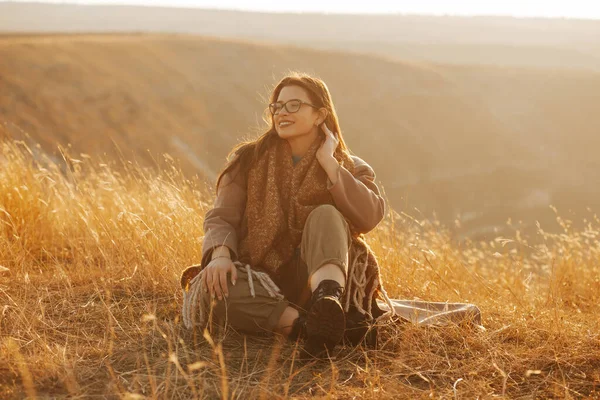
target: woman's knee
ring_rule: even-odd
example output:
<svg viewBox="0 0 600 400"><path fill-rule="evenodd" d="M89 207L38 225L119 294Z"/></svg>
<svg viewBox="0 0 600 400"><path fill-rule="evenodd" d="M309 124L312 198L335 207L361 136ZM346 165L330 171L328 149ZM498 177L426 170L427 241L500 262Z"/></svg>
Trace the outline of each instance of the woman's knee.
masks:
<svg viewBox="0 0 600 400"><path fill-rule="evenodd" d="M272 298L267 291L258 280L254 280L253 284L254 292L254 296L250 288L246 271L238 269L238 278L235 286L228 282L229 295L221 300L216 298L212 298L210 293L203 293L205 304L208 304L214 320L240 330L248 332L263 332L275 329L280 316L283 311L288 304L287 300L280 300Z"/></svg>
<svg viewBox="0 0 600 400"><path fill-rule="evenodd" d="M318 225L333 226L337 225L342 226L347 226L347 222L342 214L335 206L328 204L318 206L312 210L307 219L305 224L307 226L316 224Z"/></svg>
<svg viewBox="0 0 600 400"><path fill-rule="evenodd" d="M320 218L343 217L339 210L333 205L329 204L322 204L313 209L309 215L309 218Z"/></svg>
<svg viewBox="0 0 600 400"><path fill-rule="evenodd" d="M238 269L237 274L237 280L234 286L228 278L227 280L227 296L225 296L225 290L222 291L223 295L221 300L218 299L214 291L202 291L202 301L206 304L211 304L212 312L215 316L222 316L226 311L225 302L236 304L239 302L243 302L245 297L246 298L251 295L249 289L248 290L247 276L245 272Z"/></svg>
<svg viewBox="0 0 600 400"><path fill-rule="evenodd" d="M349 246L351 241L350 234L350 228L347 221L339 210L335 206L328 204L317 206L317 207L311 211L305 223L303 238L303 242L305 241L308 234L313 234L316 232L318 236L330 238L334 232L341 232L345 231L347 241Z"/></svg>

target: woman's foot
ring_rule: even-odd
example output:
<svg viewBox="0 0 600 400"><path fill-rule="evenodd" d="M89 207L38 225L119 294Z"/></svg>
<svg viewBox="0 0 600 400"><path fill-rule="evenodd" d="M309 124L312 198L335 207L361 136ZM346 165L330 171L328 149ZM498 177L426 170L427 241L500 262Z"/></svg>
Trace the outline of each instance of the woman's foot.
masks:
<svg viewBox="0 0 600 400"><path fill-rule="evenodd" d="M306 319L306 341L305 350L315 357L320 357L331 353L334 347L342 340L345 330L345 314L342 306L340 300L343 294L343 288L336 280L323 280L314 291L312 295L311 306Z"/></svg>

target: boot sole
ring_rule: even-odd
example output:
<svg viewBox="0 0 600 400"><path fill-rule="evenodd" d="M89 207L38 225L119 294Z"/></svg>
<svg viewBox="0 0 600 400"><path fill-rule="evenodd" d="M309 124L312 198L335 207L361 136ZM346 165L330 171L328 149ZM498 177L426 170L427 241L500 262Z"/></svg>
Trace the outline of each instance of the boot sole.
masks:
<svg viewBox="0 0 600 400"><path fill-rule="evenodd" d="M320 353L326 350L330 352L342 340L345 330L345 313L339 301L332 297L323 297L312 306L308 315L306 323L306 328L308 343L311 350L316 353Z"/></svg>

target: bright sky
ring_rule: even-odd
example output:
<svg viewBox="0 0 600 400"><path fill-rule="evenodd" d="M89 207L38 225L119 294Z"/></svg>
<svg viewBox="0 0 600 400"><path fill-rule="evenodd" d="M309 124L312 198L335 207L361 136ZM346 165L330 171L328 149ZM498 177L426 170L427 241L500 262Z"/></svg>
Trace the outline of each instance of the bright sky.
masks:
<svg viewBox="0 0 600 400"><path fill-rule="evenodd" d="M596 0L457 0L376 0L342 1L306 0L128 0L75 0L71 1L57 0L10 0L14 1L35 1L59 3L112 4L153 5L210 8L282 12L316 12L339 13L397 13L414 14L485 15L508 15L520 17L560 17L594 19L600 19L600 1Z"/></svg>

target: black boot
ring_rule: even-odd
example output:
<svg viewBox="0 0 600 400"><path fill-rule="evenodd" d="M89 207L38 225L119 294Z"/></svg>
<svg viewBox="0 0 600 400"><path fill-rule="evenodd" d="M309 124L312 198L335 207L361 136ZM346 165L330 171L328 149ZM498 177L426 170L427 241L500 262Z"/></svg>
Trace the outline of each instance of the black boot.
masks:
<svg viewBox="0 0 600 400"><path fill-rule="evenodd" d="M306 329L307 337L305 349L307 352L315 357L321 357L331 353L334 348L342 339L345 331L345 314L342 306L340 300L343 294L343 289L338 282L331 280L323 280L312 294L311 306L306 319Z"/></svg>

